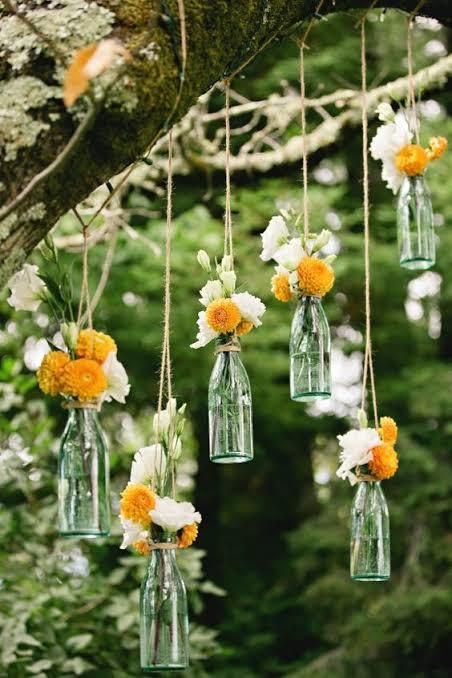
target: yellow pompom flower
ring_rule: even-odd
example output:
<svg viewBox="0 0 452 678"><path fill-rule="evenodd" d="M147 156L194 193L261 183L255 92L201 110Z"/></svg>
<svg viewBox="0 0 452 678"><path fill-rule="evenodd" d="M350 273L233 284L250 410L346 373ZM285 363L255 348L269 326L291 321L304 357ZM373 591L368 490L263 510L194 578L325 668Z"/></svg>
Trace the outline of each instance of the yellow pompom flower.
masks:
<svg viewBox="0 0 452 678"><path fill-rule="evenodd" d="M121 494L120 507L120 512L123 518L140 524L147 527L151 521L149 514L150 511L155 508L156 500L155 493L149 488L142 484L128 484Z"/></svg>
<svg viewBox="0 0 452 678"><path fill-rule="evenodd" d="M429 148L427 151L429 161L435 160L442 156L448 145L447 138L440 136L430 138L429 143Z"/></svg>
<svg viewBox="0 0 452 678"><path fill-rule="evenodd" d="M139 540L132 543L132 547L135 551L136 553L140 555L145 556L149 555L150 551L150 546L147 540L143 539Z"/></svg>
<svg viewBox="0 0 452 678"><path fill-rule="evenodd" d="M237 336L242 336L247 334L252 330L254 326L252 322L250 321L245 320L241 320L236 329L236 332Z"/></svg>
<svg viewBox="0 0 452 678"><path fill-rule="evenodd" d="M422 174L426 167L429 161L429 158L426 150L417 144L408 144L401 148L396 155L395 160L396 166L399 171L404 173L408 176L414 176Z"/></svg>
<svg viewBox="0 0 452 678"><path fill-rule="evenodd" d="M230 299L224 298L213 300L207 307L206 312L206 319L208 324L212 329L220 334L225 334L233 332L235 330L241 319L240 311L237 305Z"/></svg>
<svg viewBox="0 0 452 678"><path fill-rule="evenodd" d="M83 358L91 360L94 360L99 363L103 363L110 352L117 352L117 346L114 340L109 335L91 329L81 330L78 336L75 352L78 358Z"/></svg>
<svg viewBox="0 0 452 678"><path fill-rule="evenodd" d="M53 396L57 395L62 389L61 377L64 368L70 360L68 354L61 351L51 351L45 355L40 367L37 372L37 378L40 389L46 394Z"/></svg>
<svg viewBox="0 0 452 678"><path fill-rule="evenodd" d="M288 274L282 273L277 273L272 277L271 282L271 290L276 299L282 302L289 302L292 298L292 292L290 287L289 278Z"/></svg>
<svg viewBox="0 0 452 678"><path fill-rule="evenodd" d="M326 263L319 258L306 256L301 261L298 266L297 271L300 290L306 295L318 297L323 297L326 293L330 291L334 283L335 277L333 269Z"/></svg>
<svg viewBox="0 0 452 678"><path fill-rule="evenodd" d="M95 399L107 388L107 379L100 365L95 360L82 359L78 359L68 362L65 366L61 375L61 392L65 395L74 397L83 402Z"/></svg>
<svg viewBox="0 0 452 678"><path fill-rule="evenodd" d="M371 449L373 457L368 463L369 468L373 476L378 480L383 480L391 478L396 472L398 468L398 456L392 445L384 443Z"/></svg>
<svg viewBox="0 0 452 678"><path fill-rule="evenodd" d="M179 532L178 537L178 548L187 548L192 545L197 538L198 534L198 526L195 522L191 524L186 526Z"/></svg>
<svg viewBox="0 0 452 678"><path fill-rule="evenodd" d="M388 417L380 417L380 423L379 434L384 443L387 443L391 445L395 445L397 441L398 430L396 422L392 418Z"/></svg>

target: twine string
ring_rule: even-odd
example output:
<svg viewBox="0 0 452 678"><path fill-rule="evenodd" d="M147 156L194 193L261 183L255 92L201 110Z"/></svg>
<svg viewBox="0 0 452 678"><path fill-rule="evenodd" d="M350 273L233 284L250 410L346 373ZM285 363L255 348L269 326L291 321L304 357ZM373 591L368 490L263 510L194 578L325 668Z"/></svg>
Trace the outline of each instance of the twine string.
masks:
<svg viewBox="0 0 452 678"><path fill-rule="evenodd" d="M221 353L236 352L241 352L241 348L239 343L238 342L231 339L228 343L224 344L222 344L216 347L215 352L216 355Z"/></svg>
<svg viewBox="0 0 452 678"><path fill-rule="evenodd" d="M368 155L368 125L367 94L367 74L365 16L361 21L361 70L362 92L362 147L363 169L363 196L364 230L364 254L365 276L365 315L366 319L365 338L365 348L361 404L361 408L364 409L367 385L367 377L369 373L375 426L378 429L378 418L375 379L373 363L371 333L371 307L370 286L371 282L370 261L370 231L369 227L370 215L369 182Z"/></svg>
<svg viewBox="0 0 452 678"><path fill-rule="evenodd" d="M90 409L100 411L101 407L101 402L83 402L76 400L64 400L61 405L62 408L67 410L76 409Z"/></svg>
<svg viewBox="0 0 452 678"><path fill-rule="evenodd" d="M224 256L230 255L233 269L233 247L232 224L231 198L230 159L231 154L230 149L231 134L230 123L230 80L226 79L224 83L225 87L225 176L226 188L225 195L224 234Z"/></svg>
<svg viewBox="0 0 452 678"><path fill-rule="evenodd" d="M324 0L320 0L315 10L315 14L310 20L306 29L299 42L299 51L300 49L299 64L300 94L301 104L301 124L302 146L302 169L303 191L303 224L305 243L306 247L309 235L309 214L308 191L308 168L306 140L306 111L305 72L304 51L308 47L306 43L307 38L311 30L315 20L315 15L317 15L322 7Z"/></svg>
<svg viewBox="0 0 452 678"><path fill-rule="evenodd" d="M170 348L170 323L171 301L171 248L172 214L173 172L173 141L172 132L170 129L168 140L168 164L166 226L165 231L165 260L163 333L160 374L158 405L158 416L161 413L166 384L166 394L169 401L172 396L171 359Z"/></svg>
<svg viewBox="0 0 452 678"><path fill-rule="evenodd" d="M84 317L83 310L85 305L86 309L85 313L87 320L89 329L93 329L92 316L92 311L89 287L89 267L88 254L89 250L88 243L88 231L89 225L84 222L76 208L74 207L72 211L81 225L83 241L82 258L82 278L78 311L77 316L77 325L79 329L84 322Z"/></svg>
<svg viewBox="0 0 452 678"><path fill-rule="evenodd" d="M414 131L417 145L420 143L419 121L416 108L416 100L413 71L413 52L412 37L414 20L418 12L425 2L425 0L420 0L407 19L407 51L408 73L408 108L410 112L410 124Z"/></svg>

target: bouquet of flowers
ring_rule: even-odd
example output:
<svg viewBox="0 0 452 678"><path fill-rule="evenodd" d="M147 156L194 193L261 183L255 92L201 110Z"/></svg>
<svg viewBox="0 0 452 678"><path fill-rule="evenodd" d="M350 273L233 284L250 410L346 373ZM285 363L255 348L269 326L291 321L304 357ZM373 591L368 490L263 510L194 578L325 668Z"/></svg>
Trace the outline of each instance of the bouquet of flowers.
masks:
<svg viewBox="0 0 452 678"><path fill-rule="evenodd" d="M404 178L422 175L430 163L442 156L447 147L448 143L444 137L440 136L430 138L427 149L417 143L412 143L414 135L412 121L408 112L402 109L397 114L389 103L381 103L377 109L378 118L383 124L378 129L371 143L370 151L373 158L382 162L382 178L386 183L388 188L397 194L402 185Z"/></svg>
<svg viewBox="0 0 452 678"><path fill-rule="evenodd" d="M49 344L37 373L38 384L43 393L53 396L61 395L65 400L101 405L105 401L115 400L123 404L130 389L126 372L123 365L117 360L117 346L113 338L108 335L91 328L82 328L81 323L75 322L71 285L68 273L61 268L56 249L50 244L47 254L53 274L40 274L37 266L27 264L8 281L11 293L7 301L14 309L35 312L43 302L47 304L59 328L53 343L54 351Z"/></svg>
<svg viewBox="0 0 452 678"><path fill-rule="evenodd" d="M337 471L338 477L349 480L350 484L354 485L363 476L371 480L379 481L391 478L396 472L398 468L398 456L395 448L398 432L396 423L391 417L381 417L379 422L380 426L378 430L374 428L367 427L367 419L361 410L359 415L360 429L352 429L344 435L338 435L339 444L342 449L340 456L341 463Z"/></svg>
<svg viewBox="0 0 452 678"><path fill-rule="evenodd" d="M232 257L228 255L223 257L221 264L216 263L216 274L215 279L209 280L200 291L200 303L205 307L205 311L200 311L198 315L198 329L197 340L190 346L194 348L202 348L215 339L233 340L246 334L262 324L261 317L265 311L265 306L259 298L247 292L236 292L236 274L233 268ZM202 268L208 273L212 273L212 268L209 255L203 250L199 250L197 257L198 261Z"/></svg>
<svg viewBox="0 0 452 678"><path fill-rule="evenodd" d="M172 398L165 409L154 415L153 428L156 442L149 446L140 449L135 455L132 463L129 483L121 494L120 507L120 519L123 530L123 540L120 548L124 549L130 546L141 555L149 554L152 544L174 540L178 548L187 548L196 540L201 516L188 501L179 502L169 496L164 496L169 492L175 478L176 466L182 450L181 436L184 426L185 403L178 410L176 400Z"/></svg>
<svg viewBox="0 0 452 678"><path fill-rule="evenodd" d="M320 258L321 250L327 246L331 237L331 232L327 229L323 229L319 235L310 233L307 237L297 234L300 216L296 216L294 212L282 210L280 215L272 217L265 231L261 234L262 240L262 252L260 256L263 261L269 261L273 259L276 263L275 274L272 278L271 285L272 292L277 300L285 302L305 296L310 296L320 298L330 291L334 283L335 275L331 265L337 257L333 254ZM296 234L291 236L291 231Z"/></svg>

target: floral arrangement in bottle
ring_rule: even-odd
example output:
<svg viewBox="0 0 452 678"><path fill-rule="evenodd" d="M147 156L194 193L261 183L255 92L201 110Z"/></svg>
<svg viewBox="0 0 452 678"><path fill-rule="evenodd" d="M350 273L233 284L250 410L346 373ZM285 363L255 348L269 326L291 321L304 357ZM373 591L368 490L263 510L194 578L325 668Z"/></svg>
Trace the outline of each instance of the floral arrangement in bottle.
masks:
<svg viewBox="0 0 452 678"><path fill-rule="evenodd" d="M205 311L200 311L198 315L198 329L197 340L190 347L195 348L200 348L217 339L225 339L232 340L247 334L252 330L262 324L261 318L265 311L265 306L259 298L247 292L236 292L236 277L231 256L226 255L215 268L216 274L215 279L209 280L200 291L200 303L205 307ZM200 266L208 273L212 272L210 257L204 250L199 250L197 257Z"/></svg>
<svg viewBox="0 0 452 678"><path fill-rule="evenodd" d="M182 451L181 437L184 426L185 404L178 408L175 398L170 398L165 409L155 414L153 422L155 441L152 445L138 450L133 459L129 482L121 494L120 507L120 519L123 531L122 550L130 546L138 555L149 556L146 574L141 586L140 603L140 658L142 670L148 671L186 669L189 663L188 610L185 585L177 565L176 552L191 546L197 537L201 516L190 502L176 500L176 467Z"/></svg>
<svg viewBox="0 0 452 678"><path fill-rule="evenodd" d="M198 329L197 340L190 347L200 348L215 340L216 346L216 359L209 382L208 406L209 410L209 440L210 460L216 463L242 463L253 459L252 397L249 378L240 357L240 338L262 324L261 318L265 310L265 306L260 299L247 292L236 292L236 274L233 268L233 258L229 255L225 255L220 263L216 263L215 270L216 274L215 279L210 279L200 291L200 303L206 308L198 314ZM209 255L201 249L197 256L198 262L207 273L213 273Z"/></svg>
<svg viewBox="0 0 452 678"><path fill-rule="evenodd" d="M327 229L323 229L320 234L298 234L300 216L292 210L284 211L272 218L262 235L262 248L261 259L265 261L272 260L276 262L275 273L271 281L271 290L276 299L285 303L296 299L298 303L292 322L290 340L290 395L294 401L304 402L331 397L330 359L331 340L328 322L320 301L332 288L336 277L331 265L337 257L333 254L321 257L322 251L330 242L331 232Z"/></svg>
<svg viewBox="0 0 452 678"><path fill-rule="evenodd" d="M370 145L370 151L373 158L382 162L382 178L393 193L398 194L397 215L397 225L400 265L405 268L416 270L430 268L436 261L436 248L432 204L429 190L425 180L425 172L432 162L442 156L449 144L443 136L431 137L428 147L424 147L417 141L413 144L413 137L418 138L418 122L415 115L403 109L396 113L389 103L381 103L377 110L379 118L383 123L378 129Z"/></svg>
<svg viewBox="0 0 452 678"><path fill-rule="evenodd" d="M432 137L429 141L429 145L425 148L418 143L412 143L415 135L411 117L405 109L395 112L390 103L381 103L377 109L378 119L384 123L379 126L370 146L370 151L373 158L382 162L382 178L386 183L388 188L396 195L402 185L404 178L422 175L430 163L442 156L446 149L448 144L447 140L441 136Z"/></svg>
<svg viewBox="0 0 452 678"><path fill-rule="evenodd" d="M177 463L181 455L182 447L181 437L185 422L184 414L186 405L177 408L176 399L171 398L163 411L154 415L153 430L156 442L147 447L141 448L135 455L132 463L129 483L121 493L120 508L120 519L123 530L123 540L120 548L124 549L130 546L141 555L149 554L152 543L173 539L179 548L187 548L196 540L201 516L189 502L176 500L168 495L171 491L175 477Z"/></svg>
<svg viewBox="0 0 452 678"><path fill-rule="evenodd" d="M348 479L351 485L358 485L351 511L350 570L351 578L356 581L387 581L390 577L390 526L388 506L380 482L393 477L398 469L398 456L395 448L398 432L396 422L390 417L380 417L378 429L368 427L366 414L361 409L357 416L361 428L351 430L344 435L337 436L342 449L340 453L340 465L336 474L343 479Z"/></svg>
<svg viewBox="0 0 452 678"><path fill-rule="evenodd" d="M86 325L80 303L76 321L70 276L62 266L53 243L49 238L42 250L47 265L45 273L40 273L38 267L28 264L11 278L8 284L11 292L7 302L17 310L36 312L42 303L46 304L58 329L50 344L44 340L45 349L41 364L37 369L37 381L42 392L53 397L62 396L62 406L69 411L67 421L61 440L58 464L58 525L60 535L87 538L109 535L110 526L109 473L108 446L97 415L103 403L113 400L124 403L130 389L125 368L117 358L117 345L112 337Z"/></svg>
<svg viewBox="0 0 452 678"><path fill-rule="evenodd" d="M12 276L8 283L11 293L7 301L14 309L34 312L38 310L41 303L46 303L59 327L58 344L48 348L37 371L38 384L42 392L51 396L61 396L66 400L100 405L104 402L114 400L124 403L130 389L126 372L123 365L117 360L117 346L113 338L108 335L91 328L83 328L80 323L75 322L71 285L68 273L61 268L57 252L52 243L48 241L46 251L51 272L41 275L37 266L25 264L22 270Z"/></svg>

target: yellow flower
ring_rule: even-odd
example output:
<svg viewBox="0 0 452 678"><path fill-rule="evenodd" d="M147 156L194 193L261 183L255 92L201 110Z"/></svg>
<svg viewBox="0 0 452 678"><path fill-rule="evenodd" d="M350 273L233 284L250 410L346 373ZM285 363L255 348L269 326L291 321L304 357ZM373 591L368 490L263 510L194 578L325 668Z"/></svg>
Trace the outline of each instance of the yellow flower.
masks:
<svg viewBox="0 0 452 678"><path fill-rule="evenodd" d="M37 378L40 389L45 393L52 396L57 395L62 389L61 377L63 369L70 360L68 354L61 351L51 351L45 355L40 367L37 372Z"/></svg>
<svg viewBox="0 0 452 678"><path fill-rule="evenodd" d="M242 336L249 333L253 328L254 326L252 322L250 321L245 320L241 320L236 329L236 332L237 336Z"/></svg>
<svg viewBox="0 0 452 678"><path fill-rule="evenodd" d="M395 160L396 166L399 171L404 173L409 176L415 176L421 174L425 169L429 161L427 151L418 144L408 144L401 148L396 155Z"/></svg>
<svg viewBox="0 0 452 678"><path fill-rule="evenodd" d="M388 443L390 445L395 445L397 441L398 430L396 422L392 418L388 417L380 417L380 423L379 434L384 443Z"/></svg>
<svg viewBox="0 0 452 678"><path fill-rule="evenodd" d="M156 498L155 493L149 488L142 484L128 484L121 494L120 507L120 513L124 518L140 524L147 527L151 521L151 519L148 512L155 508Z"/></svg>
<svg viewBox="0 0 452 678"><path fill-rule="evenodd" d="M305 294L310 296L323 297L326 293L330 291L334 283L335 277L333 269L326 263L319 258L306 256L301 261L297 269L300 290Z"/></svg>
<svg viewBox="0 0 452 678"><path fill-rule="evenodd" d="M276 299L282 302L287 302L291 300L292 294L289 282L289 278L288 274L282 273L277 273L272 277L271 282L271 290L274 295Z"/></svg>
<svg viewBox="0 0 452 678"><path fill-rule="evenodd" d="M79 401L87 401L95 399L107 388L107 380L101 367L95 360L81 359L77 359L66 364L61 375L61 391L64 395L76 397Z"/></svg>
<svg viewBox="0 0 452 678"><path fill-rule="evenodd" d="M150 552L150 546L147 540L143 539L139 540L132 543L132 547L138 555L147 556Z"/></svg>
<svg viewBox="0 0 452 678"><path fill-rule="evenodd" d="M395 474L398 468L398 456L392 445L384 443L372 449L373 458L368 463L372 475L379 480L389 479Z"/></svg>
<svg viewBox="0 0 452 678"><path fill-rule="evenodd" d="M103 363L110 352L117 352L117 346L114 340L108 335L98 331L89 329L81 331L78 336L75 352L78 358L84 358L94 360L99 363Z"/></svg>
<svg viewBox="0 0 452 678"><path fill-rule="evenodd" d="M215 331L221 334L225 334L233 332L235 330L241 319L241 315L238 307L231 299L221 298L213 301L207 306L206 313L206 319L209 326Z"/></svg>
<svg viewBox="0 0 452 678"><path fill-rule="evenodd" d="M439 136L430 138L429 143L429 147L430 147L427 151L429 161L435 160L439 158L446 151L448 144L447 138Z"/></svg>
<svg viewBox="0 0 452 678"><path fill-rule="evenodd" d="M191 524L186 526L179 532L178 537L178 548L187 548L192 545L197 538L198 534L198 526L195 522Z"/></svg>

